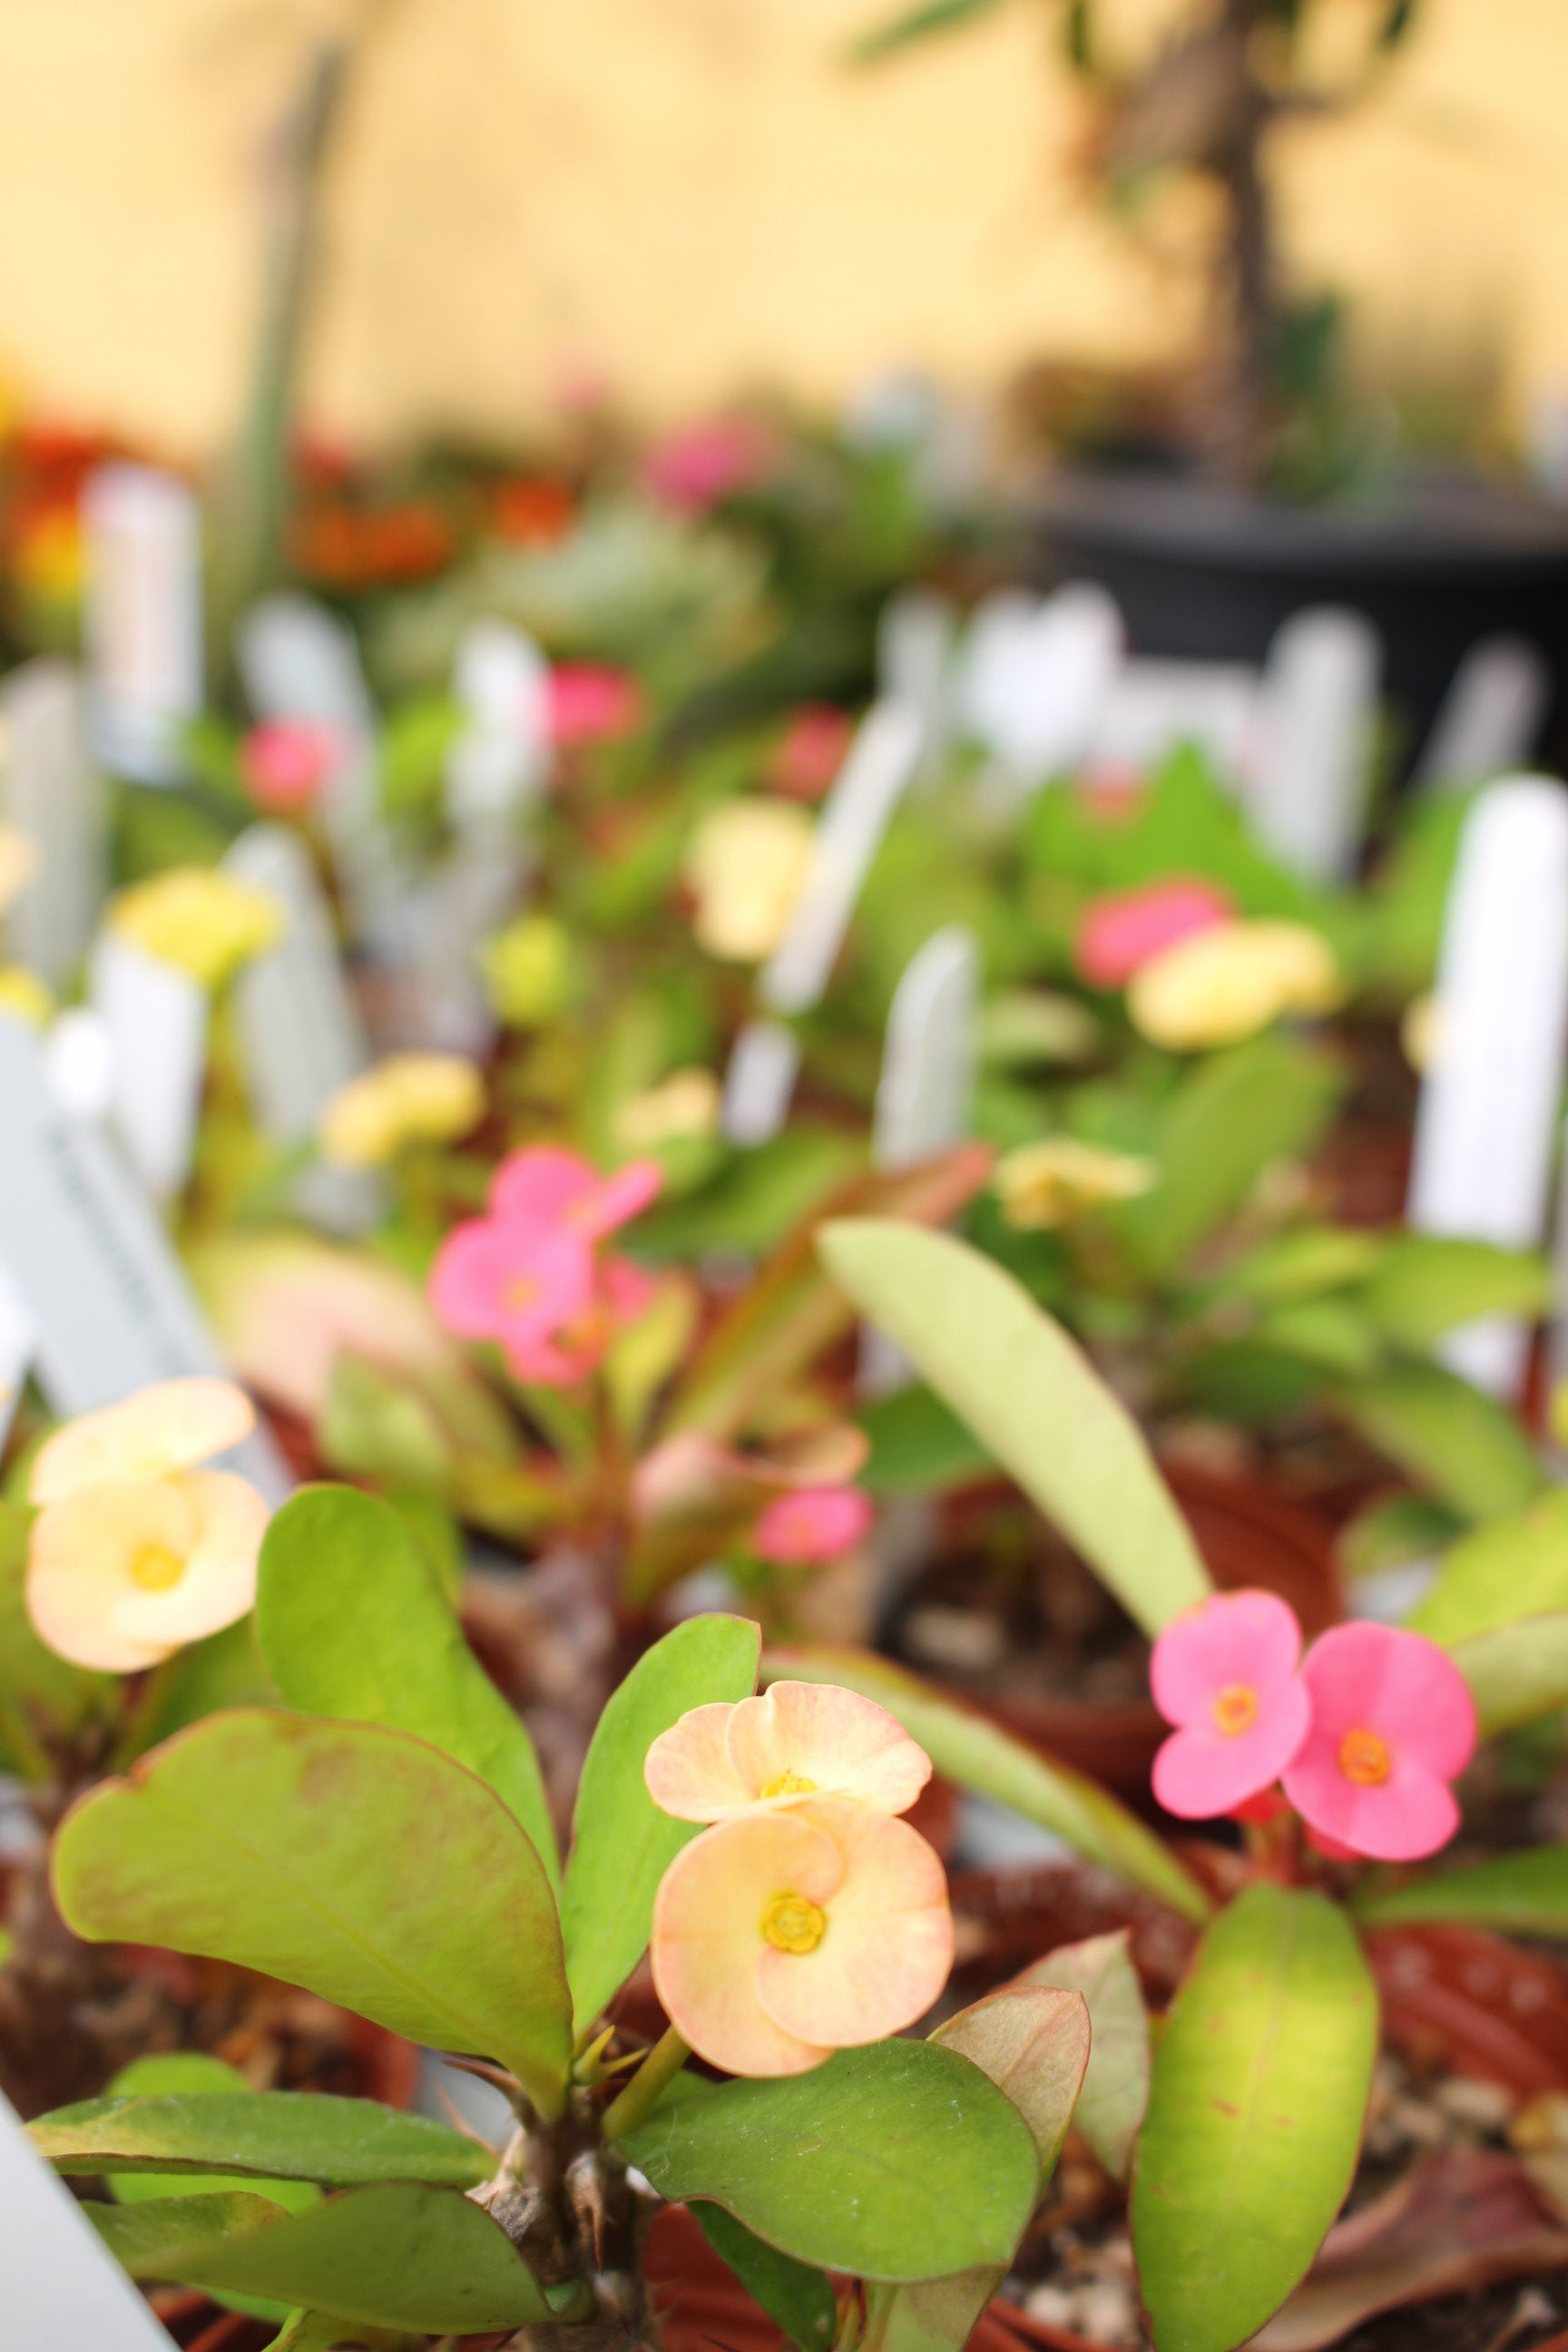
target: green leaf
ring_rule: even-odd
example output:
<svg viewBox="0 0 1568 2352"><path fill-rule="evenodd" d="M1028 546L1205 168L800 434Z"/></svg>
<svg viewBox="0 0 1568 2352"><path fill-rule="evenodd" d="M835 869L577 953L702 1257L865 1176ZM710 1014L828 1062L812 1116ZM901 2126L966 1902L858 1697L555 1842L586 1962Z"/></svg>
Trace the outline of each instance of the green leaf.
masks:
<svg viewBox="0 0 1568 2352"><path fill-rule="evenodd" d="M1357 1303L1347 1297L1334 1297L1303 1300L1275 1308L1260 1318L1256 1328L1256 1342L1262 1347L1292 1354L1331 1373L1357 1375L1374 1371L1382 1353L1375 1332Z"/></svg>
<svg viewBox="0 0 1568 2352"><path fill-rule="evenodd" d="M1239 1295L1262 1303L1284 1303L1340 1289L1368 1277L1376 1266L1384 1245L1380 1237L1357 1229L1327 1225L1300 1228L1271 1239L1236 1265L1215 1286L1221 1296Z"/></svg>
<svg viewBox="0 0 1568 2352"><path fill-rule="evenodd" d="M1001 0L921 0L922 4L856 39L847 54L849 63L863 66L877 62L931 37L958 28L994 11Z"/></svg>
<svg viewBox="0 0 1568 2352"><path fill-rule="evenodd" d="M863 1406L858 1419L872 1447L858 1482L868 1492L879 1496L906 1494L934 1495L994 1474L996 1466L989 1454L949 1407L928 1388L916 1383Z"/></svg>
<svg viewBox="0 0 1568 2352"><path fill-rule="evenodd" d="M1498 1857L1473 1866L1447 1871L1358 1898L1353 1906L1360 1924L1370 1927L1430 1921L1462 1921L1515 1932L1560 1937L1568 1933L1568 1845L1559 1844Z"/></svg>
<svg viewBox="0 0 1568 2352"><path fill-rule="evenodd" d="M88 2207L92 2222L132 2277L252 2294L368 2325L430 2333L465 2333L546 2323L552 2315L538 2286L500 2225L459 2191L398 2181L350 2189L296 2217L254 2195L173 2199L130 2208Z"/></svg>
<svg viewBox="0 0 1568 2352"><path fill-rule="evenodd" d="M144 1759L127 1780L109 1781L75 1805L57 1836L53 1863L57 1898L68 1925L89 1940L145 1943L226 1959L310 1990L416 2042L498 2060L515 2073L549 2113L558 2112L571 2045L570 2010L552 1896L536 1853L511 1814L489 1788L437 1749L397 1731L258 1710L212 1717Z"/></svg>
<svg viewBox="0 0 1568 2352"><path fill-rule="evenodd" d="M1386 1338L1413 1351L1425 1352L1445 1331L1485 1315L1502 1315L1535 1320L1547 1307L1551 1282L1545 1261L1534 1254L1505 1250L1479 1241L1402 1233L1387 1238L1379 1265L1359 1294L1359 1305Z"/></svg>
<svg viewBox="0 0 1568 2352"><path fill-rule="evenodd" d="M843 1297L817 1263L816 1242L821 1226L815 1217L799 1229L745 1289L704 1341L674 1398L664 1425L665 1435L693 1428L726 1443L742 1434L758 1409L849 1329L853 1318ZM860 1175L837 1192L824 1213L882 1213L920 1224L942 1224L957 1215L985 1182L993 1156L984 1145L966 1145L903 1173Z"/></svg>
<svg viewBox="0 0 1568 2352"><path fill-rule="evenodd" d="M68 1664L37 1639L26 1612L24 1591L30 1514L9 1503L0 1501L0 1768L37 1787L55 1777L47 1743L70 1738L90 1722L110 1718L122 1686L119 1677L89 1673Z"/></svg>
<svg viewBox="0 0 1568 2352"><path fill-rule="evenodd" d="M711 2198L769 2243L802 2261L873 2279L919 2278L1009 2259L1035 2200L1038 2165L1032 2138L1016 2109L969 2062L930 2043L896 2040L837 2053L818 2068L793 2077L710 2083L679 2075L653 2112L623 2143L626 2153L661 2195L672 2200Z"/></svg>
<svg viewBox="0 0 1568 2352"><path fill-rule="evenodd" d="M1092 2032L1088 2065L1075 2115L1076 2123L1096 2156L1114 2178L1124 2179L1133 2142L1147 2106L1151 2068L1151 2036L1141 1985L1130 1956L1130 1932L1124 1929L1061 1947L1021 1973L1019 1983L1078 1990L1087 2002Z"/></svg>
<svg viewBox="0 0 1568 2352"><path fill-rule="evenodd" d="M643 1767L651 1742L692 1707L714 1702L737 1702L755 1690L761 1631L752 1621L712 1613L680 1623L644 1655L611 1696L600 1717L584 1763L576 1804L574 1842L562 1897L563 1932L577 2032L591 2024L635 1968L647 1946L653 1899L664 1873L699 1825L676 1821L656 1807L644 1784Z"/></svg>
<svg viewBox="0 0 1568 2352"><path fill-rule="evenodd" d="M1403 1365L1362 1380L1337 1383L1331 1393L1333 1404L1364 1438L1412 1477L1470 1520L1483 1520L1521 1511L1546 1485L1542 1469L1525 1433L1503 1407L1455 1374L1436 1365Z"/></svg>
<svg viewBox="0 0 1568 2352"><path fill-rule="evenodd" d="M1072 1339L1001 1269L962 1242L888 1220L832 1223L820 1234L819 1250L834 1278L865 1316L899 1343L934 1390L1090 1564L1144 1630L1152 1634L1212 1589L1188 1528L1163 1481L1139 1428Z"/></svg>
<svg viewBox="0 0 1568 2352"><path fill-rule="evenodd" d="M937 2028L931 2041L970 2059L1019 2110L1035 2141L1041 2187L1054 2169L1082 2083L1089 2051L1089 2021L1080 1993L1014 1985L993 1993ZM959 2352L1006 2273L1006 2263L977 2264L950 2276L868 2288L865 2352Z"/></svg>
<svg viewBox="0 0 1568 2352"><path fill-rule="evenodd" d="M1352 1930L1341 1911L1319 1895L1258 1884L1237 1897L1207 1931L1171 2008L1155 2053L1148 2115L1140 2137L1131 2193L1131 2230L1143 2303L1159 2352L1231 2352L1260 2328L1305 2273L1339 2210L1353 2177L1378 2042L1376 1990Z"/></svg>
<svg viewBox="0 0 1568 2352"><path fill-rule="evenodd" d="M1568 1705L1568 1612L1542 1616L1521 1619L1451 1644L1450 1653L1469 1685L1483 1737L1531 1723Z"/></svg>
<svg viewBox="0 0 1568 2352"><path fill-rule="evenodd" d="M1342 1091L1342 1076L1330 1057L1279 1037L1268 1037L1206 1058L1183 1079L1164 1117L1156 1149L1161 1180L1151 1192L1114 1212L1113 1222L1152 1276L1173 1275L1204 1238L1241 1206L1268 1166L1306 1152L1323 1135Z"/></svg>
<svg viewBox="0 0 1568 2352"><path fill-rule="evenodd" d="M835 2338L838 2313L832 2283L822 2270L799 2263L760 2240L721 2206L700 2199L689 2209L710 2245L758 2304L803 2352L827 2352Z"/></svg>
<svg viewBox="0 0 1568 2352"><path fill-rule="evenodd" d="M559 1882L558 1853L538 1760L528 1732L473 1656L434 1564L399 1513L385 1502L350 1488L315 1485L298 1493L275 1514L268 1528L260 1557L256 1618L261 1649L279 1696L286 1705L306 1713L405 1730L441 1749L487 1782L512 1812L535 1847L553 1885Z"/></svg>
<svg viewBox="0 0 1568 2352"><path fill-rule="evenodd" d="M445 2125L364 2100L318 2094L212 2089L193 2093L103 2097L57 2110L28 2126L29 2135L42 2154L62 2173L93 2175L141 2172L166 2176L221 2172L242 2183L251 2178L308 2181L332 2188L384 2180L414 2180L468 2188L487 2179L494 2168L486 2148Z"/></svg>
<svg viewBox="0 0 1568 2352"><path fill-rule="evenodd" d="M1447 1646L1521 1619L1568 1610L1568 1491L1555 1489L1537 1500L1525 1514L1477 1529L1454 1545L1443 1559L1437 1583L1406 1620L1411 1628Z"/></svg>
<svg viewBox="0 0 1568 2352"><path fill-rule="evenodd" d="M210 1715L237 1707L276 1703L278 1695L268 1675L258 1643L253 1614L248 1613L228 1628L186 1647L171 1659L149 1685L154 1703L135 1726L134 1753L141 1753Z"/></svg>
<svg viewBox="0 0 1568 2352"><path fill-rule="evenodd" d="M858 1691L884 1706L924 1748L939 1774L962 1789L992 1799L1061 1837L1089 1859L1152 1895L1188 1919L1202 1925L1214 1908L1205 1890L1155 1834L1096 1782L1047 1758L994 1724L904 1671L868 1653L822 1648L769 1651L763 1662L763 1683L787 1678L838 1685Z"/></svg>

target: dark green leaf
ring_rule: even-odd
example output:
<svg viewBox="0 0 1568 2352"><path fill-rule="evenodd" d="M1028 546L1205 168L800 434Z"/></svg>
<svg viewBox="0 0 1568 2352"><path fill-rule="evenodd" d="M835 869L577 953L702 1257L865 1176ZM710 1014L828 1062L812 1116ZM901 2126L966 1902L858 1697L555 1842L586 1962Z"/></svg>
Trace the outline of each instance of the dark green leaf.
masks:
<svg viewBox="0 0 1568 2352"><path fill-rule="evenodd" d="M62 2173L93 2175L125 2173L214 2174L313 2182L333 2188L382 2180L415 2180L468 2188L484 2180L495 2168L485 2148L447 2126L364 2100L315 2094L211 2090L194 2094L108 2097L61 2108L27 2126L41 2153Z"/></svg>
<svg viewBox="0 0 1568 2352"><path fill-rule="evenodd" d="M929 1389L917 1383L870 1402L860 1411L858 1422L870 1442L871 1452L858 1483L873 1495L934 1494L995 1474L996 1466L989 1454L952 1411Z"/></svg>
<svg viewBox="0 0 1568 2352"><path fill-rule="evenodd" d="M1160 1839L1098 1783L1042 1755L1015 1737L901 1669L865 1652L816 1648L771 1651L763 1660L763 1682L787 1678L839 1685L860 1692L889 1709L928 1752L938 1773L960 1788L992 1799L1064 1839L1083 1855L1201 1925L1214 1907L1201 1886Z"/></svg>
<svg viewBox="0 0 1568 2352"><path fill-rule="evenodd" d="M1148 2114L1138 2143L1131 2222L1143 2303L1159 2352L1230 2352L1253 2336L1302 2277L1340 2210L1354 2172L1378 2042L1377 1993L1353 1933L1340 1910L1317 1894L1257 1884L1240 1895L1208 1929L1169 2013L1155 2053Z"/></svg>
<svg viewBox="0 0 1568 2352"><path fill-rule="evenodd" d="M699 2200L689 2208L710 2245L759 2305L803 2352L827 2352L835 2338L837 2313L832 2283L822 2270L799 2263L756 2237L721 2205Z"/></svg>
<svg viewBox="0 0 1568 2352"><path fill-rule="evenodd" d="M91 1940L151 1944L226 1959L309 1989L417 2042L495 2059L512 2069L548 2111L558 2109L571 2046L570 2011L553 1901L536 1853L507 1808L482 1782L435 1748L396 1731L258 1710L212 1717L144 1759L128 1780L110 1781L77 1804L56 1836L55 1892L68 1925Z"/></svg>
<svg viewBox="0 0 1568 2352"><path fill-rule="evenodd" d="M802 2261L873 2279L921 2278L1008 2259L1035 2201L1038 2167L1034 2143L1017 2110L968 2061L930 2043L896 2040L837 2053L817 2069L792 2077L709 2084L685 2074L676 2079L650 2116L626 2137L624 2150L661 2195L670 2200L712 2199L763 2240Z"/></svg>
<svg viewBox="0 0 1568 2352"><path fill-rule="evenodd" d="M443 2334L541 2324L552 2316L538 2287L500 2225L458 2191L408 2183L382 2183L344 2192L296 2217L253 2195L172 2199L129 2208L86 2208L100 2234L133 2277L242 2293L380 2326Z"/></svg>
<svg viewBox="0 0 1568 2352"><path fill-rule="evenodd" d="M25 1606L24 1590L30 1514L9 1503L0 1501L0 1767L32 1785L42 1785L54 1776L46 1742L70 1737L90 1721L110 1719L121 1687L120 1679L76 1668L46 1646L34 1632Z"/></svg>
<svg viewBox="0 0 1568 2352"><path fill-rule="evenodd" d="M714 1702L737 1702L755 1690L761 1631L753 1622L728 1615L703 1615L678 1626L645 1654L611 1696L600 1717L582 1774L561 1911L576 2031L590 2026L634 1969L646 1948L654 1895L668 1865L698 1828L662 1813L647 1793L642 1771L651 1742L692 1707Z"/></svg>
<svg viewBox="0 0 1568 2352"><path fill-rule="evenodd" d="M897 1341L935 1391L1096 1570L1146 1632L1152 1633L1212 1589L1189 1529L1164 1485L1140 1429L1070 1337L1007 1274L961 1241L891 1221L870 1219L830 1224L820 1234L819 1251L834 1279L866 1317Z"/></svg>
<svg viewBox="0 0 1568 2352"><path fill-rule="evenodd" d="M282 1701L302 1712L405 1730L447 1752L493 1788L529 1834L553 1885L559 1881L558 1855L539 1764L528 1732L474 1658L431 1559L396 1510L382 1500L346 1487L319 1486L303 1488L276 1513L267 1529L260 1559L256 1619L262 1653Z"/></svg>

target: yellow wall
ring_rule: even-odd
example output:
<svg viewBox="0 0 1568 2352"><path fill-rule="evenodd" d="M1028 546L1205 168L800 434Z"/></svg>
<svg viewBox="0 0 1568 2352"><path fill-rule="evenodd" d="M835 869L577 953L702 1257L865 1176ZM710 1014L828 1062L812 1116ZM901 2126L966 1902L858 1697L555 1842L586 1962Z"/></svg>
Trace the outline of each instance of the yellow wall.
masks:
<svg viewBox="0 0 1568 2352"><path fill-rule="evenodd" d="M844 39L891 0L388 0L334 178L329 279L310 375L316 415L333 430L388 436L436 420L502 425L540 414L563 382L596 376L647 410L673 415L763 381L830 397L889 360L919 361L956 380L986 380L1027 355L1159 352L1191 326L1191 285L1134 256L1078 189L1072 163L1083 115L1066 80L1046 67L1042 0L1016 0L986 27L874 76L847 76L837 60ZM221 434L238 392L253 288L258 156L308 31L332 0L0 0L0 350L38 403L201 449ZM1385 341L1458 343L1501 326L1518 393L1568 380L1568 0L1427 0L1428 23L1375 112L1343 126L1292 131L1279 174L1292 253L1302 266L1368 293ZM1149 16L1153 0L1120 0L1124 15Z"/></svg>

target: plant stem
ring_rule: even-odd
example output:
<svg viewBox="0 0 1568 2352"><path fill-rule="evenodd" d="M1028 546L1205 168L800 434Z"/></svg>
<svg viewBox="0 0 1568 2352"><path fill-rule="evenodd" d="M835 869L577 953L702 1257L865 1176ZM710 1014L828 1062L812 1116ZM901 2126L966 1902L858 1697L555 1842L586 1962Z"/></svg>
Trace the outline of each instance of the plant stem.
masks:
<svg viewBox="0 0 1568 2352"><path fill-rule="evenodd" d="M603 2137L609 2141L625 2137L648 2114L669 2082L679 2072L691 2052L675 2028L671 2025L644 2060L636 2074L606 2110L601 2123Z"/></svg>

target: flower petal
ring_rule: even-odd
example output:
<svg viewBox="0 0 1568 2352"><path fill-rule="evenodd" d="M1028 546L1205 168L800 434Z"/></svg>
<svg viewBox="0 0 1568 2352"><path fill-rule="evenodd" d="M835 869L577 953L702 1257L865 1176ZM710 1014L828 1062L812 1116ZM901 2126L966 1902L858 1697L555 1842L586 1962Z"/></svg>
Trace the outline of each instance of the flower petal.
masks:
<svg viewBox="0 0 1568 2352"><path fill-rule="evenodd" d="M600 1180L590 1163L576 1154L557 1146L533 1146L513 1153L501 1163L489 1187L489 1206L494 1217L531 1229L558 1226L598 1190Z"/></svg>
<svg viewBox="0 0 1568 2352"><path fill-rule="evenodd" d="M1313 1643L1303 1667L1316 1720L1335 1743L1349 1730L1364 1727L1376 1731L1399 1758L1409 1758L1447 1781L1457 1778L1471 1759L1478 1731L1474 1704L1462 1674L1447 1653L1423 1635L1366 1621L1355 1621L1331 1628Z"/></svg>
<svg viewBox="0 0 1568 2352"><path fill-rule="evenodd" d="M1272 1592L1252 1590L1212 1594L1173 1620L1157 1637L1151 1661L1151 1686L1156 1706L1167 1721L1178 1727L1209 1720L1215 1696L1228 1685L1241 1685L1255 1690L1261 1705L1293 1677L1300 1656L1301 1636L1298 1621L1287 1603Z"/></svg>
<svg viewBox="0 0 1568 2352"><path fill-rule="evenodd" d="M135 1672L156 1663L180 1645L180 1634L161 1638L137 1634L119 1625L118 1612L123 1598L136 1591L131 1566L142 1551L153 1547L184 1559L197 1534L198 1519L195 1501L174 1480L103 1478L71 1491L41 1509L30 1530L26 1591L27 1612L39 1638L53 1650L79 1666L116 1673Z"/></svg>
<svg viewBox="0 0 1568 2352"><path fill-rule="evenodd" d="M844 1864L835 1839L795 1812L748 1813L705 1831L679 1853L666 1873L656 1895L650 1936L650 1956L655 1989L672 2023L695 2052L710 2063L740 2075L775 2076L806 2071L828 2055L827 2048L784 2030L764 2009L756 1991L756 1962L766 1947L760 1922L772 1897L786 1890L826 1906L843 1881Z"/></svg>
<svg viewBox="0 0 1568 2352"><path fill-rule="evenodd" d="M1314 1734L1282 1778L1287 1797L1310 1828L1354 1854L1384 1862L1406 1862L1424 1858L1447 1845L1459 1826L1459 1807L1446 1782L1419 1764L1397 1760L1388 1781L1371 1787L1352 1782L1340 1769L1336 1745Z"/></svg>
<svg viewBox="0 0 1568 2352"><path fill-rule="evenodd" d="M851 1798L884 1815L901 1813L911 1805L931 1775L928 1756L887 1710L858 1694L836 1686L782 1680L760 1696L742 1701L732 1709L727 1735L729 1752L738 1776L757 1800L784 1773L812 1782L816 1794Z"/></svg>
<svg viewBox="0 0 1568 2352"><path fill-rule="evenodd" d="M596 1184L594 1190L570 1215L574 1228L594 1239L603 1238L639 1216L658 1194L665 1180L661 1162L647 1158L630 1162Z"/></svg>
<svg viewBox="0 0 1568 2352"><path fill-rule="evenodd" d="M679 1820L711 1822L749 1807L752 1793L731 1760L725 1736L733 1708L731 1703L710 1703L691 1709L652 1742L645 1760L644 1778L654 1802L665 1812Z"/></svg>
<svg viewBox="0 0 1568 2352"><path fill-rule="evenodd" d="M936 1853L909 1824L849 1802L816 1801L795 1815L828 1832L843 1856L844 1882L826 1904L827 1927L821 1942L809 1955L784 1951L765 1943L754 1969L757 1995L775 2024L804 2041L837 2048L856 2046L898 2032L922 2015L943 1990L953 1959L953 1933L944 1871Z"/></svg>
<svg viewBox="0 0 1568 2352"><path fill-rule="evenodd" d="M255 1602L258 1553L270 1513L261 1496L246 1479L230 1473L196 1471L171 1482L191 1506L195 1526L181 1579L163 1591L143 1591L132 1583L114 1609L114 1629L129 1639L170 1647L202 1639L238 1621Z"/></svg>
<svg viewBox="0 0 1568 2352"><path fill-rule="evenodd" d="M1195 1724L1177 1730L1164 1742L1154 1759L1152 1777L1154 1797L1165 1811L1184 1819L1210 1819L1225 1814L1271 1786L1301 1748L1311 1726L1310 1702L1301 1680L1294 1677L1269 1697L1251 1729L1228 1738L1211 1725Z"/></svg>
<svg viewBox="0 0 1568 2352"><path fill-rule="evenodd" d="M762 1512L752 1533L752 1549L763 1559L781 1564L816 1564L840 1558L864 1538L875 1516L869 1496L852 1486L805 1486L775 1497Z"/></svg>
<svg viewBox="0 0 1568 2352"><path fill-rule="evenodd" d="M186 1377L153 1385L115 1404L79 1416L54 1433L38 1452L31 1473L30 1500L47 1505L96 1480L156 1478L203 1462L237 1445L255 1427L255 1410L246 1393L231 1381L209 1377Z"/></svg>

